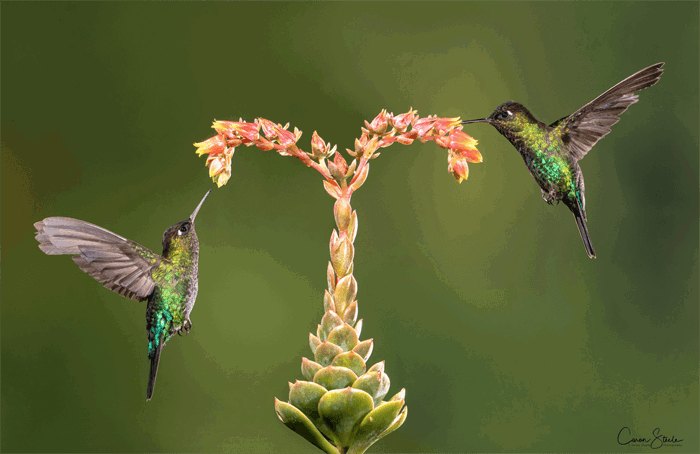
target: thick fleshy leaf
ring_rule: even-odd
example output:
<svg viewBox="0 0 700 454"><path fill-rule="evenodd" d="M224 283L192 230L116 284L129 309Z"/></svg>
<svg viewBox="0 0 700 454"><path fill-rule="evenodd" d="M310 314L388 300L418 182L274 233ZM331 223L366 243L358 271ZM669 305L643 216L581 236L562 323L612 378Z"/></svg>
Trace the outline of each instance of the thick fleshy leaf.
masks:
<svg viewBox="0 0 700 454"><path fill-rule="evenodd" d="M310 333L309 334L309 341L311 350L315 353L318 347L321 345L322 341L317 337Z"/></svg>
<svg viewBox="0 0 700 454"><path fill-rule="evenodd" d="M324 368L323 368L316 373L313 379L314 383L323 387L327 390L333 390L342 389L352 385L358 377L353 371L348 368L344 367L329 366Z"/></svg>
<svg viewBox="0 0 700 454"><path fill-rule="evenodd" d="M299 410L307 416L314 425L321 433L334 442L337 441L333 432L321 417L318 411L318 406L320 399L328 390L324 387L312 382L302 381L298 381L290 386L289 403L293 405Z"/></svg>
<svg viewBox="0 0 700 454"><path fill-rule="evenodd" d="M315 362L303 357L302 362L301 371L305 378L309 381L313 381L313 377L318 371L322 369L321 365Z"/></svg>
<svg viewBox="0 0 700 454"><path fill-rule="evenodd" d="M308 381L297 381L293 384L290 384L289 403L298 409L313 421L319 417L318 409L318 405L321 398L327 391L326 388L316 383Z"/></svg>
<svg viewBox="0 0 700 454"><path fill-rule="evenodd" d="M319 403L319 412L322 418L334 432L339 442L339 446L349 446L352 434L357 425L362 421L365 416L373 410L373 402L371 396L363 391L351 388L346 388L342 390L334 390L324 394Z"/></svg>
<svg viewBox="0 0 700 454"><path fill-rule="evenodd" d="M363 324L363 319L360 319L355 326L355 330L359 339L361 335Z"/></svg>
<svg viewBox="0 0 700 454"><path fill-rule="evenodd" d="M299 410L292 405L281 401L275 398L275 406L276 412L280 420L288 427L328 454L339 454L339 452L321 433L308 418Z"/></svg>
<svg viewBox="0 0 700 454"><path fill-rule="evenodd" d="M342 235L337 248L331 254L331 259L335 273L338 277L342 277L346 276L354 258L354 248L347 235Z"/></svg>
<svg viewBox="0 0 700 454"><path fill-rule="evenodd" d="M369 339L359 343L353 348L353 352L357 353L362 359L366 363L370 356L373 350L373 339Z"/></svg>
<svg viewBox="0 0 700 454"><path fill-rule="evenodd" d="M343 350L338 346L332 343L328 342L323 342L315 351L315 361L325 367L329 366L337 355L343 353Z"/></svg>
<svg viewBox="0 0 700 454"><path fill-rule="evenodd" d="M347 306L344 312L341 316L344 322L353 325L357 319L358 311L358 304L356 299L351 304Z"/></svg>
<svg viewBox="0 0 700 454"><path fill-rule="evenodd" d="M366 162L364 166L360 170L358 173L357 171L351 181L350 187L352 191L359 189L364 183L367 177L369 169L369 162Z"/></svg>
<svg viewBox="0 0 700 454"><path fill-rule="evenodd" d="M354 242L356 237L358 224L357 215L356 211L353 211L350 224L348 228L348 237L353 244Z"/></svg>
<svg viewBox="0 0 700 454"><path fill-rule="evenodd" d="M370 372L379 371L384 372L385 365L385 361L381 361L370 367L371 368L367 371Z"/></svg>
<svg viewBox="0 0 700 454"><path fill-rule="evenodd" d="M349 201L347 197L344 197L337 200L334 205L334 215L337 226L340 232L346 231L349 223L352 211ZM336 160L339 156L342 160L343 159L340 153L336 154ZM347 163L345 166L347 172Z"/></svg>
<svg viewBox="0 0 700 454"><path fill-rule="evenodd" d="M326 341L330 332L334 329L338 327L343 326L344 322L334 311L327 311L324 315L321 322L320 328L320 332L319 336L322 341Z"/></svg>
<svg viewBox="0 0 700 454"><path fill-rule="evenodd" d="M336 248L337 248L339 239L339 235L336 229L334 229L331 235L330 241L329 244L329 249L331 255Z"/></svg>
<svg viewBox="0 0 700 454"><path fill-rule="evenodd" d="M326 291L334 292L336 285L336 276L331 262L329 260L327 271L327 278L328 290ZM327 312L326 303L326 298L324 295L324 308ZM330 309L335 310L334 306Z"/></svg>
<svg viewBox="0 0 700 454"><path fill-rule="evenodd" d="M357 282L352 274L349 274L339 279L334 294L334 299L336 303L336 307L341 314L349 304L354 301L357 293Z"/></svg>
<svg viewBox="0 0 700 454"><path fill-rule="evenodd" d="M345 367L351 370L358 376L359 376L365 373L366 367L365 363L362 358L358 354L353 351L342 353L335 357L332 363L332 366L338 366Z"/></svg>
<svg viewBox="0 0 700 454"><path fill-rule="evenodd" d="M389 399L390 401L399 400L405 400L405 392L406 394L405 388L404 388L396 394L390 399Z"/></svg>
<svg viewBox="0 0 700 454"><path fill-rule="evenodd" d="M343 351L350 351L359 343L358 338L354 329L348 324L345 323L341 326L333 329L328 336L327 340L337 345L343 349Z"/></svg>
<svg viewBox="0 0 700 454"><path fill-rule="evenodd" d="M346 454L359 454L363 453L373 444L402 425L407 413L405 408L400 416L398 413L404 405L403 400L384 403L376 408L365 417L357 429L352 438L352 443Z"/></svg>
<svg viewBox="0 0 700 454"><path fill-rule="evenodd" d="M333 298L331 294L328 290L324 290L324 297L323 301L324 305L324 309L326 312L330 311L334 311L335 313L335 304ZM329 261L329 266L331 266L330 263Z"/></svg>
<svg viewBox="0 0 700 454"><path fill-rule="evenodd" d="M359 377L353 385L354 388L363 390L372 396L375 407L379 405L379 404L388 392L390 385L389 377L383 372L379 371L371 371Z"/></svg>

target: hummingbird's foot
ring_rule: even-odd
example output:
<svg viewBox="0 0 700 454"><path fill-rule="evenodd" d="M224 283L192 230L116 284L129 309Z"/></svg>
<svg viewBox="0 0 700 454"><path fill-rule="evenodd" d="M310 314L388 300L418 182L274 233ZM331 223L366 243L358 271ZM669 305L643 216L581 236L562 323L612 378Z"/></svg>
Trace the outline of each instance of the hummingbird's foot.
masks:
<svg viewBox="0 0 700 454"><path fill-rule="evenodd" d="M189 334L190 331L192 327L192 323L190 319L188 317L183 324L181 331L183 330L185 331L185 335Z"/></svg>
<svg viewBox="0 0 700 454"><path fill-rule="evenodd" d="M559 200L555 195L548 192L542 191L542 197L544 201L551 205L557 205L559 202Z"/></svg>

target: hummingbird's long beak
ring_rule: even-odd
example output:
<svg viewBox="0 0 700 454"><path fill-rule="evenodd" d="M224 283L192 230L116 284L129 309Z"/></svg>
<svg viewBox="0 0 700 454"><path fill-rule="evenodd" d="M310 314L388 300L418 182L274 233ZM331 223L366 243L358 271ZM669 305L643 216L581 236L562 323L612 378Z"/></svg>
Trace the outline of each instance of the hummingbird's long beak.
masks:
<svg viewBox="0 0 700 454"><path fill-rule="evenodd" d="M205 195L190 217L190 219L193 223L194 221L196 216L201 207L211 191L210 189Z"/></svg>
<svg viewBox="0 0 700 454"><path fill-rule="evenodd" d="M461 124L482 123L490 123L490 122L488 118L483 118L485 119L481 119L462 121Z"/></svg>

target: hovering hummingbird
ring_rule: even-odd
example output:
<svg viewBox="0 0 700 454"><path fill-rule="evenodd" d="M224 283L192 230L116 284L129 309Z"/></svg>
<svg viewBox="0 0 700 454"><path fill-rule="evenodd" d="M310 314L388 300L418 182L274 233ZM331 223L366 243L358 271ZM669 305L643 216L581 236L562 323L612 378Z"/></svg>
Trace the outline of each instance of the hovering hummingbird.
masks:
<svg viewBox="0 0 700 454"><path fill-rule="evenodd" d="M167 341L175 334L188 334L192 326L190 314L194 306L198 290L198 265L199 245L194 226L195 217L211 191L209 190L189 218L173 225L164 232L162 241L163 253L159 255L140 245L103 228L81 220L63 217L50 217L34 224L40 250L49 255L71 254L75 263L85 272L109 289L123 296L138 301L147 301L146 324L150 365L147 400L152 398L161 352Z"/></svg>
<svg viewBox="0 0 700 454"><path fill-rule="evenodd" d="M650 87L657 83L663 71L664 61L641 70L622 81L570 115L548 126L538 120L521 104L511 101L503 103L487 118L462 122L462 124L481 123L490 123L515 146L523 158L531 174L540 186L543 199L551 205L558 204L560 200L572 211L589 257L596 257L588 232L586 222L584 179L578 163L598 141L610 132L610 127L619 121L618 116L639 100L634 92Z"/></svg>

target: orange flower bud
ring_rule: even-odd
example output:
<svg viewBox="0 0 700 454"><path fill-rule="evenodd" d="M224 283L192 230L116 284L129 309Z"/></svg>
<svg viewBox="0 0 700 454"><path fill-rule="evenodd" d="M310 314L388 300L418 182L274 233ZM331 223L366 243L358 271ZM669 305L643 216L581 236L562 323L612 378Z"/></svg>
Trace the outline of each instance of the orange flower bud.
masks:
<svg viewBox="0 0 700 454"><path fill-rule="evenodd" d="M312 151L312 155L316 158L326 157L328 152L329 144L326 144L320 136L314 131L311 142Z"/></svg>
<svg viewBox="0 0 700 454"><path fill-rule="evenodd" d="M413 122L415 117L416 111L410 109L408 113L401 114L392 118L393 127L400 132L405 131L408 126Z"/></svg>
<svg viewBox="0 0 700 454"><path fill-rule="evenodd" d="M387 130L388 120L389 116L385 108L373 120L371 124L366 121L365 120L365 124L368 130L374 134L382 134Z"/></svg>

